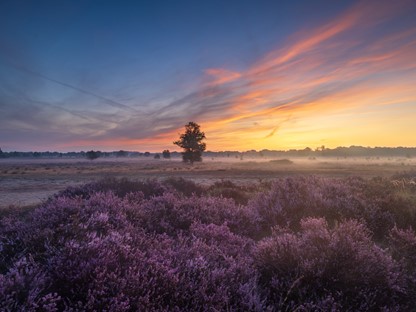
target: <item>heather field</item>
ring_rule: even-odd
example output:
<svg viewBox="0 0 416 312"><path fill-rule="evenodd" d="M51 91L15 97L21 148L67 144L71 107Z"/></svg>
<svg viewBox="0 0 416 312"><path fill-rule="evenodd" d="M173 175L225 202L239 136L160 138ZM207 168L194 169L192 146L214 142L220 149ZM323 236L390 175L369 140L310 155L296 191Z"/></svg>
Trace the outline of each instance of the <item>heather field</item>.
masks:
<svg viewBox="0 0 416 312"><path fill-rule="evenodd" d="M74 162L62 160L29 163L2 162L2 186L33 181L34 191L49 190L55 193L27 207L10 206L2 208L0 218L0 311L411 311L416 305L416 173L412 160L367 160L345 162L319 159L314 161L234 162L207 161L190 167L177 161ZM13 195L18 204L20 194L17 188ZM35 184L37 178L44 184Z"/></svg>

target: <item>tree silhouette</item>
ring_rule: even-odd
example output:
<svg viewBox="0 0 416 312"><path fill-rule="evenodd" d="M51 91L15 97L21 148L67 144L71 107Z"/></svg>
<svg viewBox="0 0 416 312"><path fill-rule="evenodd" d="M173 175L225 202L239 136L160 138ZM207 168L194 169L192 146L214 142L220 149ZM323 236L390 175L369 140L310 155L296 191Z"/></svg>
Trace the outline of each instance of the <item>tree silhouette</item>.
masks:
<svg viewBox="0 0 416 312"><path fill-rule="evenodd" d="M192 163L202 161L202 153L206 148L206 144L202 142L206 137L204 133L200 129L200 125L194 122L189 122L185 127L185 133L181 134L179 140L174 142L172 142L185 150L182 153L182 157L184 162L188 162Z"/></svg>
<svg viewBox="0 0 416 312"><path fill-rule="evenodd" d="M119 150L121 151L116 152L116 157L126 157L128 156L128 152L123 150Z"/></svg>
<svg viewBox="0 0 416 312"><path fill-rule="evenodd" d="M99 158L101 156L101 152L99 151L94 151L93 150L86 152L86 156L89 160L93 160Z"/></svg>
<svg viewBox="0 0 416 312"><path fill-rule="evenodd" d="M164 150L162 153L164 159L169 159L171 158L171 154L169 150Z"/></svg>

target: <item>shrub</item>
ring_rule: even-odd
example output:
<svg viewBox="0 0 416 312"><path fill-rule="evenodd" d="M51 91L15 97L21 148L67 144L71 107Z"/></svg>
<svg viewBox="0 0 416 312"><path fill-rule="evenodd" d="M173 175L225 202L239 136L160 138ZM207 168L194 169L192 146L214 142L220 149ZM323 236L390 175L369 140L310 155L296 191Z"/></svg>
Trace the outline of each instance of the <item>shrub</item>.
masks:
<svg viewBox="0 0 416 312"><path fill-rule="evenodd" d="M79 186L70 187L58 193L54 198L65 197L79 197L87 199L96 192L106 192L110 191L119 197L125 197L127 194L141 192L145 198L149 198L153 196L159 196L168 191L167 187L155 179L149 179L142 181L135 181L124 178L118 179L113 177L109 177L98 181Z"/></svg>
<svg viewBox="0 0 416 312"><path fill-rule="evenodd" d="M202 195L205 191L204 187L198 185L194 182L192 180L188 180L181 177L177 178L178 177L171 177L166 179L165 178L164 182L166 185L171 187L178 192L186 196L198 195L198 196Z"/></svg>
<svg viewBox="0 0 416 312"><path fill-rule="evenodd" d="M363 311L372 310L375 306L379 307L398 308L397 298L403 297L404 282L399 276L399 267L387 253L375 245L370 238L368 231L363 225L355 221L345 221L333 229L329 228L325 219L302 219L300 232L296 233L286 228L277 228L272 235L259 243L256 255L256 262L260 275L260 284L268 299L268 304L276 310L314 309L314 311L330 304L334 308L344 310L356 310Z"/></svg>
<svg viewBox="0 0 416 312"><path fill-rule="evenodd" d="M274 164L285 165L292 165L293 163L294 162L289 159L277 159L273 160L270 160L269 162Z"/></svg>
<svg viewBox="0 0 416 312"><path fill-rule="evenodd" d="M406 201L392 191L390 184L386 181L377 182L364 180L356 177L345 179L318 178L312 176L281 179L275 181L270 190L260 194L249 203L250 208L255 210L262 219L262 227L265 236L271 233L271 227L276 225L287 226L293 229L298 229L301 219L307 217L325 217L330 224L334 224L343 220L353 218L361 221L367 226L378 240L385 240L388 235L388 231L397 223L401 226L416 226L415 206L410 201Z"/></svg>
<svg viewBox="0 0 416 312"><path fill-rule="evenodd" d="M257 304L256 294L251 286L256 284L254 268L251 264L251 252L254 242L248 238L231 233L221 214L221 205L231 205L225 211L235 206L231 200L199 198L179 199L173 193L134 202L129 199L130 195L123 199L111 193L93 193L86 199L79 197L59 197L48 202L31 213L25 222L3 218L0 236L2 256L5 261L0 273L2 309L13 309L17 305L24 310L46 306L60 310L100 310L129 311L145 310L150 311L193 311L206 308L223 310L227 307L233 310L245 310ZM220 211L217 215L208 213L201 221L208 224L195 221L201 209ZM180 228L183 220L190 222L185 229ZM191 204L196 201L195 212L191 211ZM211 220L220 224L214 225Z"/></svg>
<svg viewBox="0 0 416 312"><path fill-rule="evenodd" d="M310 311L320 310L329 311L411 310L416 304L416 236L411 212L416 210L412 200L408 200L385 179L365 180L359 178L331 179L312 177L297 177L277 180L272 184L238 185L230 181L221 181L205 187L183 179L134 181L110 178L65 190L38 207L18 213L5 213L0 216L0 311L63 311L108 310L115 311L274 311L287 310ZM413 196L414 189L408 189L406 195Z"/></svg>

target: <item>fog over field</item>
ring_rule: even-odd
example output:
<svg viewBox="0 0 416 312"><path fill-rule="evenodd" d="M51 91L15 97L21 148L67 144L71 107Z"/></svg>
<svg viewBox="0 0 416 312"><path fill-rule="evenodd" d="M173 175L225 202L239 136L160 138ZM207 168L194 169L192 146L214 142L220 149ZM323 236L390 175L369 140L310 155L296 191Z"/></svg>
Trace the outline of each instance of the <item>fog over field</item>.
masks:
<svg viewBox="0 0 416 312"><path fill-rule="evenodd" d="M10 205L23 206L37 204L46 199L53 194L70 186L99 180L103 178L120 178L124 177L135 180L152 179L165 179L171 177L180 177L192 180L206 185L211 184L219 180L229 180L242 185L249 183L261 181L270 181L277 178L290 176L309 175L328 177L337 177L360 176L367 178L378 177L389 177L407 171L416 171L416 159L401 157L383 158L340 158L324 157L312 159L305 158L277 159L260 158L241 160L233 157L213 158L204 158L204 161L193 166L182 163L181 159L159 160L147 159L143 157L138 159L134 158L100 159L92 161L84 159L0 159L0 172L1 182L0 197L0 207L6 207Z"/></svg>

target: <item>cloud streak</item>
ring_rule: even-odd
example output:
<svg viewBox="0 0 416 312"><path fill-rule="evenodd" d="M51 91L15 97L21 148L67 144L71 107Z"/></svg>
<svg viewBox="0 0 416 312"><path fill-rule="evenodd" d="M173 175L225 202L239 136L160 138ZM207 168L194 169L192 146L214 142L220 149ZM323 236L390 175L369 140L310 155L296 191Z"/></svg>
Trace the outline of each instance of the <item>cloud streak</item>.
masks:
<svg viewBox="0 0 416 312"><path fill-rule="evenodd" d="M256 146L261 147L261 138L270 138L274 132L274 124L292 114L298 121L310 119L314 116L328 115L328 119L338 112L355 110L382 105L396 105L406 103L416 103L416 91L411 87L416 78L416 32L416 24L398 26L397 21L409 8L414 10L410 2L405 1L398 3L383 1L376 2L368 1L359 4L333 20L315 29L299 32L289 39L287 44L271 52L247 70L227 76L228 69L216 69L214 73L222 73L221 78L216 80L216 87L231 98L227 100L219 117L208 122L208 127L222 136L222 143L226 137L232 145L234 138L226 135L230 129L261 120L261 124L270 124L269 134L265 134L263 129L256 130L249 126L239 134L246 140L233 145L242 148L260 141ZM305 140L299 135L298 146L317 143ZM354 113L348 116L354 124Z"/></svg>
<svg viewBox="0 0 416 312"><path fill-rule="evenodd" d="M416 20L409 18L416 13L416 7L412 1L382 1L362 1L330 20L314 27L296 32L284 42L246 68L213 67L204 69L198 83L174 96L156 95L157 100L146 104L146 113L138 106L131 107L77 86L56 80L31 70L19 68L27 73L93 97L117 110L113 115L104 112L62 108L65 114L72 115L68 123L65 146L96 146L159 150L174 147L172 143L184 124L191 120L201 123L209 141L209 148L215 150L227 149L298 148L320 146L324 141L328 145L343 145L354 144L373 145L381 141L386 145L395 145L394 136L383 133L395 133L401 118L408 127L410 133L416 131L416 126L405 117L415 112L411 109L416 103L416 90L413 85L416 80ZM374 137L361 135L369 127L376 127L383 122L385 127ZM414 144L410 135L404 132L401 143ZM395 122L389 118L393 115L397 117ZM77 125L71 130L69 124ZM128 93L123 98L131 98ZM59 127L54 123L57 133ZM63 136L57 135L57 141Z"/></svg>
<svg viewBox="0 0 416 312"><path fill-rule="evenodd" d="M103 96L91 91L69 84L47 76L43 74L30 69L20 65L10 64L15 68L29 74L43 79L71 89L84 94L92 96L100 100L104 103L113 107L120 109L125 110L131 113L137 113L137 110L129 106Z"/></svg>

